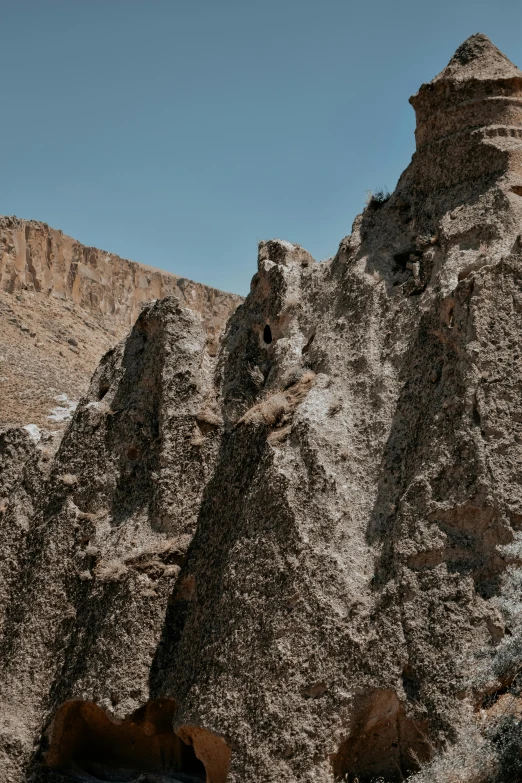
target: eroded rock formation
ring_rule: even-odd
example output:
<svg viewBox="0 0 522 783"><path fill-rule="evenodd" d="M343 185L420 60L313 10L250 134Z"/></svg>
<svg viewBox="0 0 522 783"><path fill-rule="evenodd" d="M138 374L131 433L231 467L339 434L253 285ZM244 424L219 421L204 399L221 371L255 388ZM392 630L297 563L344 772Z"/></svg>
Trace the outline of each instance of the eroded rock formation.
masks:
<svg viewBox="0 0 522 783"><path fill-rule="evenodd" d="M459 48L447 68L411 100L418 115L417 151L390 199L372 199L333 259L318 265L303 248L278 240L261 243L250 295L230 318L216 358L211 353L199 318L169 297L143 310L126 341L104 357L54 456L15 429L2 437L2 515L0 742L4 780L206 780L210 783L402 780L475 725L479 729L520 668L520 562L522 431L522 250L522 75L483 35L475 35ZM482 780L499 780L495 757L481 763Z"/></svg>

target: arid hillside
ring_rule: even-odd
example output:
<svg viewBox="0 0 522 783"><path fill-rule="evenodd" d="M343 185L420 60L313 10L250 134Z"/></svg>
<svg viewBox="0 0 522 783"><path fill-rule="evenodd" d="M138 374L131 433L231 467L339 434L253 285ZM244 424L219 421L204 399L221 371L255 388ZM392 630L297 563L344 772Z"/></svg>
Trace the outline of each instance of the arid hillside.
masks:
<svg viewBox="0 0 522 783"><path fill-rule="evenodd" d="M227 318L242 299L238 296L217 290L82 244L43 223L4 216L0 221L0 424L33 424L54 430L68 417L74 404L86 390L91 375L103 354L125 335L145 302L172 295L199 315L205 326L211 352L216 353L219 335Z"/></svg>

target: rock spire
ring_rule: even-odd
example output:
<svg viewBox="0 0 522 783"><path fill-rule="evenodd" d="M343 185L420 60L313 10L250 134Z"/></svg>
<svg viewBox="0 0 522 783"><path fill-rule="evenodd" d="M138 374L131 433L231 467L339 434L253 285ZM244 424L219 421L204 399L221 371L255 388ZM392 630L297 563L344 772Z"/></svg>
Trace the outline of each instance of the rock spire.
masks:
<svg viewBox="0 0 522 783"><path fill-rule="evenodd" d="M458 48L445 69L432 80L431 84L441 81L462 81L473 79L484 81L518 79L522 79L522 73L490 40L485 34L477 33L465 40Z"/></svg>
<svg viewBox="0 0 522 783"><path fill-rule="evenodd" d="M446 68L428 84L424 84L410 100L415 110L417 121L416 136L417 150L423 156L418 170L424 179L423 188L448 187L467 179L473 179L510 172L522 175L520 160L522 152L522 72L515 66L481 33L468 38L457 50Z"/></svg>
<svg viewBox="0 0 522 783"><path fill-rule="evenodd" d="M521 702L505 696L521 668L522 498L522 208L519 188L518 77L484 36L474 36L461 47L446 70L413 98L421 134L419 148L390 198L372 198L333 258L318 265L301 246L279 240L261 242L250 294L229 319L215 357L198 316L171 298L144 308L127 339L104 357L54 457L17 428L1 434L0 448L0 739L4 780L61 783L76 779L234 783L323 783L383 780L449 781L475 766L487 781L517 780L505 774L489 728L510 710L517 725ZM433 753L462 740L458 767L434 778Z"/></svg>

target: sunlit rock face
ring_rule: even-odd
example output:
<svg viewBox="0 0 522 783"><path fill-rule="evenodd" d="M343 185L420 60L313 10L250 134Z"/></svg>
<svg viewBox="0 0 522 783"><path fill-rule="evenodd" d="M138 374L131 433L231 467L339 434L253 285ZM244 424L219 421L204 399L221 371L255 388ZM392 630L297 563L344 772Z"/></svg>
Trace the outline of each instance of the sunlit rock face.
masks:
<svg viewBox="0 0 522 783"><path fill-rule="evenodd" d="M122 258L112 253L86 246L42 222L0 216L0 291L15 294L24 291L39 293L53 299L77 305L90 313L108 318L119 336L123 327L129 328L136 319L143 304L159 298L174 296L187 307L199 314L207 329L210 344L215 349L224 321L242 299L238 296L222 292L210 287L152 267Z"/></svg>
<svg viewBox="0 0 522 783"><path fill-rule="evenodd" d="M91 376L105 352L126 335L144 305L154 300L171 296L197 314L206 330L210 355L216 355L220 335L228 318L243 298L91 247L87 247L44 223L0 215L0 426L32 425L51 430L62 429L79 399L86 391Z"/></svg>
<svg viewBox="0 0 522 783"><path fill-rule="evenodd" d="M458 144L461 137L469 139L473 134L483 138L504 137L520 138L522 127L522 73L483 35L478 34L467 40L457 51L446 68L428 84L422 85L418 93L410 99L416 113L417 121L416 138L418 150L435 143L451 139Z"/></svg>
<svg viewBox="0 0 522 783"><path fill-rule="evenodd" d="M522 504L522 256L519 249L522 214L517 190L518 136L488 133L492 127L515 128L520 74L484 36L473 36L459 49L446 70L412 100L419 119L418 150L390 198L373 198L334 257L318 265L302 247L276 239L261 243L250 295L230 318L215 357L198 317L170 298L145 308L125 342L104 357L55 454L43 461L40 444L14 430L3 442L1 543L7 566L0 571L2 762L9 780L195 780L211 783L330 783L335 780L399 781L418 770L438 748L487 716L488 700L514 678L512 646L518 632Z"/></svg>

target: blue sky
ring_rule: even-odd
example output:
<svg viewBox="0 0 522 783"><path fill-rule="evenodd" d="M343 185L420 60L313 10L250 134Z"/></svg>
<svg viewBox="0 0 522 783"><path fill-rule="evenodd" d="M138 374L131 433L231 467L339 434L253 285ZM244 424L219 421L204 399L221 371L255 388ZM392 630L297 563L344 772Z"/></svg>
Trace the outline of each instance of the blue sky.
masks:
<svg viewBox="0 0 522 783"><path fill-rule="evenodd" d="M0 213L42 220L85 243L228 290L246 294L256 264L257 240L276 236L304 245L318 260L333 255L365 201L366 190L392 189L414 150L414 115L407 98L444 67L459 44L472 33L485 32L517 65L522 65L522 3L518 0L371 0L262 0L0 0L2 90Z"/></svg>

